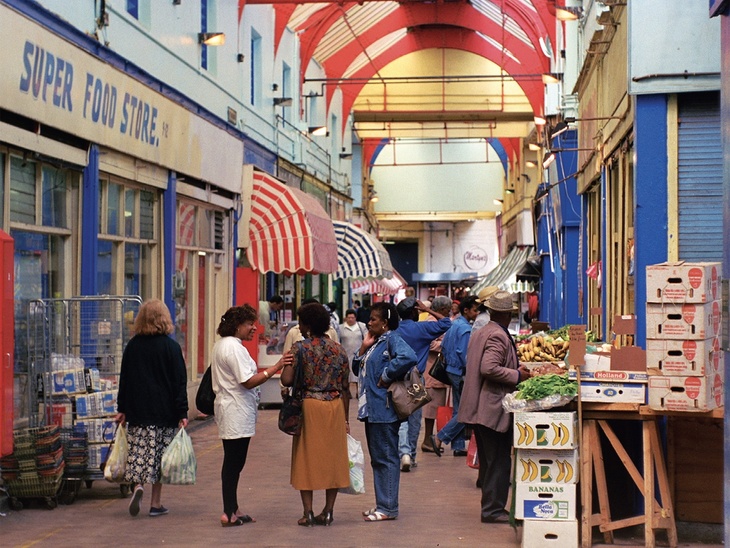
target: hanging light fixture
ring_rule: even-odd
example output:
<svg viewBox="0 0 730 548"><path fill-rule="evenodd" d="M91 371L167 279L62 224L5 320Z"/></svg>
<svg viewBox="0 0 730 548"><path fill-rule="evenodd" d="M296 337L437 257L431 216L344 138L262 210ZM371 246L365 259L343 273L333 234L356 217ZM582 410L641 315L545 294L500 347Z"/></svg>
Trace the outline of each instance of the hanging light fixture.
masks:
<svg viewBox="0 0 730 548"><path fill-rule="evenodd" d="M211 46L220 46L225 44L225 40L226 38L225 33L219 32L206 32L204 33L199 33L198 36L199 44Z"/></svg>

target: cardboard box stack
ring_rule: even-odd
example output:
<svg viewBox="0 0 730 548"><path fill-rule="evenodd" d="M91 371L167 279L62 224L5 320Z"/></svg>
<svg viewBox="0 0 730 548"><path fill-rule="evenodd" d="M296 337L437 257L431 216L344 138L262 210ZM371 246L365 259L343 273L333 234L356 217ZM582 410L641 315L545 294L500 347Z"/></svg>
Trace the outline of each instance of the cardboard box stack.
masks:
<svg viewBox="0 0 730 548"><path fill-rule="evenodd" d="M519 412L514 414L514 446L517 450L517 462L516 483L513 495L516 499L516 519L524 520L522 548L543 547L548 540L557 547L565 548L578 547L577 490L578 474L580 467L577 440L577 412Z"/></svg>
<svg viewBox="0 0 730 548"><path fill-rule="evenodd" d="M99 471L101 463L106 460L110 442L114 432L113 418L116 413L117 381L116 375L101 376L99 370L94 367L86 367L83 358L53 353L51 357L47 386L50 393L47 416L50 423L75 432L84 432L88 440L88 470Z"/></svg>
<svg viewBox="0 0 730 548"><path fill-rule="evenodd" d="M658 410L689 411L705 412L723 406L724 372L720 339L722 319L721 292L721 263L691 263L681 262L658 264L647 267L646 275L647 279L647 367L649 374L649 407Z"/></svg>
<svg viewBox="0 0 730 548"><path fill-rule="evenodd" d="M569 377L573 379L577 378L576 367L580 366L581 381L580 394L582 402L619 403L629 403L642 404L646 403L646 390L647 378L645 350L633 345L633 336L636 330L636 317L632 315L615 316L611 330L615 338L613 345L604 344L608 351L600 351L593 353L586 353L585 326L581 325L570 326L571 350L569 356Z"/></svg>

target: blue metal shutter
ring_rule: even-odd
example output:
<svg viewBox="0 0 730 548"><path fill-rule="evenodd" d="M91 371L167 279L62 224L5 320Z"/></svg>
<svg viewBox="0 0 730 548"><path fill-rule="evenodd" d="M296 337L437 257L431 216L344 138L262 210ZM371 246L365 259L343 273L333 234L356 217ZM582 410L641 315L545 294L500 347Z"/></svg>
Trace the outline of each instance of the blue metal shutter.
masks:
<svg viewBox="0 0 730 548"><path fill-rule="evenodd" d="M723 260L723 184L722 143L720 125L720 96L718 92L680 94L679 99L678 159L678 227L679 259L692 262Z"/></svg>

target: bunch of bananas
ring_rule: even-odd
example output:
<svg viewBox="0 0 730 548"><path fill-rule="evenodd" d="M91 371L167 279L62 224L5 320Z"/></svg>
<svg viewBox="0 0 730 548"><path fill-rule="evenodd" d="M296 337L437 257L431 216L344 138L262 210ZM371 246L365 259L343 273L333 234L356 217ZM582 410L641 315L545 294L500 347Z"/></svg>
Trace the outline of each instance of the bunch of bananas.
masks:
<svg viewBox="0 0 730 548"><path fill-rule="evenodd" d="M519 361L524 362L550 362L555 363L564 360L570 344L570 342L561 338L554 339L548 336L536 335L525 341L517 347L518 353Z"/></svg>

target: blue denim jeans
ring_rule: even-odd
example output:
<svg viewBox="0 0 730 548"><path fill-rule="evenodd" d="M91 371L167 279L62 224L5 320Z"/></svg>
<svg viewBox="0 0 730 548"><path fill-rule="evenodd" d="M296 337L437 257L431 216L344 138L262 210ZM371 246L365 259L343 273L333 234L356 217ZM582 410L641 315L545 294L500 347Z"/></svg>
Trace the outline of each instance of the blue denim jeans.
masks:
<svg viewBox="0 0 730 548"><path fill-rule="evenodd" d="M400 458L398 452L398 436L399 422L387 423L371 423L366 420L365 425L366 438L373 472L373 479L376 503L376 509L391 517L398 516L398 504L400 473Z"/></svg>
<svg viewBox="0 0 730 548"><path fill-rule="evenodd" d="M422 414L422 408L416 411L400 424L398 435L399 439L398 444L399 455L402 456L407 454L411 456L412 462L415 462L417 454L417 446L420 433Z"/></svg>
<svg viewBox="0 0 730 548"><path fill-rule="evenodd" d="M453 415L447 424L437 433L437 437L444 443L450 443L453 451L465 451L464 424L458 422L457 418L463 386L463 376L447 373L451 381L452 389Z"/></svg>

